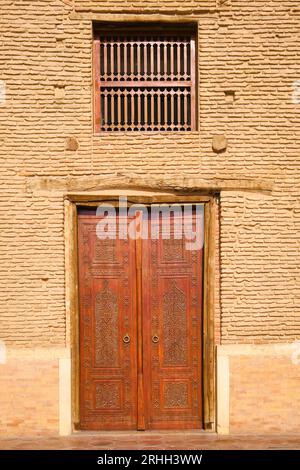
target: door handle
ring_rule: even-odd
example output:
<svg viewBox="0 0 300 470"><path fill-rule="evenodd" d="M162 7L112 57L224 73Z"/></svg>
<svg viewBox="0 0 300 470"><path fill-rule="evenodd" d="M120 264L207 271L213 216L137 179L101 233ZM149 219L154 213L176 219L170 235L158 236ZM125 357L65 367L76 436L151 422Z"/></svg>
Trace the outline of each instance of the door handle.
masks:
<svg viewBox="0 0 300 470"><path fill-rule="evenodd" d="M130 343L131 339L128 333L124 335L123 338L123 342L126 343Z"/></svg>
<svg viewBox="0 0 300 470"><path fill-rule="evenodd" d="M152 342L154 343L158 343L159 339L159 336L155 334L155 335L152 336Z"/></svg>

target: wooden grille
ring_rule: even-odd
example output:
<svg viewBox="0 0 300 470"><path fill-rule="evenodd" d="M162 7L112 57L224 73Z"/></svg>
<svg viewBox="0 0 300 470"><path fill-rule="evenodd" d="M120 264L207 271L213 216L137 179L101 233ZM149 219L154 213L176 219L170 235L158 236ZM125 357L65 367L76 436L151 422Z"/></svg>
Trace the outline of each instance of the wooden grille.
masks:
<svg viewBox="0 0 300 470"><path fill-rule="evenodd" d="M191 34L171 35L138 34L127 35L105 34L97 32L94 40L95 92L95 131L190 131L195 129L195 43L194 38Z"/></svg>

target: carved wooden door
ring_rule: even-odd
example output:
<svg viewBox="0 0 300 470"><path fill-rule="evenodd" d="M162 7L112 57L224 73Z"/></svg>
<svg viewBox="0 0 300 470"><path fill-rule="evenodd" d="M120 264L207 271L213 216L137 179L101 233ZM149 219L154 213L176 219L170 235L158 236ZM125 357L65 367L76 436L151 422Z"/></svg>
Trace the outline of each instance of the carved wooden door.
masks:
<svg viewBox="0 0 300 470"><path fill-rule="evenodd" d="M202 265L203 249L191 250L186 238L176 239L176 213L173 218L173 226L170 239L165 239L164 229L161 222L161 218L152 219L152 228L156 224L159 235L157 240L151 239L143 241L143 294L144 372L146 415L146 426L150 429L189 429L202 428L202 346L201 342L202 316ZM191 214L191 224L195 230L196 214Z"/></svg>
<svg viewBox="0 0 300 470"><path fill-rule="evenodd" d="M130 239L98 239L96 232L97 224L101 219L95 215L95 211L83 210L78 213L78 236L80 308L80 425L81 429L99 430L128 429L137 429L137 395L136 325L135 262L135 241ZM118 235L118 227L121 220L118 216L116 231Z"/></svg>
<svg viewBox="0 0 300 470"><path fill-rule="evenodd" d="M151 220L152 228L157 228L157 239L138 240L117 238L102 240L97 237L96 228L100 218L88 210L82 210L78 217L80 327L80 429L102 430L143 429L193 429L202 427L202 343L202 265L203 249L189 250L185 238L177 239L174 214L171 239L164 238L164 229L159 216ZM117 217L117 234L121 218ZM194 225L196 217L194 213L191 217Z"/></svg>

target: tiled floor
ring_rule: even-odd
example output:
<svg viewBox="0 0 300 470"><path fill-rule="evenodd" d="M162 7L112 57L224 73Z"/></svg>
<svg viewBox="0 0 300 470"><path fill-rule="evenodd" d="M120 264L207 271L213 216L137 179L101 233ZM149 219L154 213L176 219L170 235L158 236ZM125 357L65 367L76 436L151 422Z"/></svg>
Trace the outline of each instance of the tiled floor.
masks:
<svg viewBox="0 0 300 470"><path fill-rule="evenodd" d="M211 433L206 433L197 431L181 432L151 432L119 432L93 433L81 432L68 437L5 438L0 440L0 450L13 449L68 449L81 450L88 449L92 450L133 449L182 450L199 450L230 449L234 450L245 449L267 449L271 450L300 449L300 435L278 436L265 436L253 435L249 436L245 435L241 436L222 436Z"/></svg>

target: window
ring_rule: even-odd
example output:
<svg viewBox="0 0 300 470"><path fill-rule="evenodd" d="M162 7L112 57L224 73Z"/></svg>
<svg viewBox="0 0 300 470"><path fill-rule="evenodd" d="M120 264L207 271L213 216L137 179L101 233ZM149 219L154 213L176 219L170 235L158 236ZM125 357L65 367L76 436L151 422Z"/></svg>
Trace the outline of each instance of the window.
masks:
<svg viewBox="0 0 300 470"><path fill-rule="evenodd" d="M95 133L114 131L190 131L195 130L195 35L191 28L177 26L171 30L168 25L156 26L147 31L145 27L130 26L115 26L110 28L104 27L97 30L94 37L95 109Z"/></svg>

